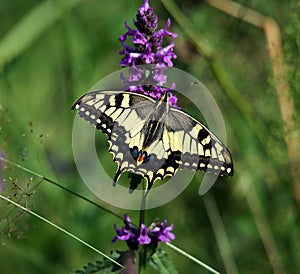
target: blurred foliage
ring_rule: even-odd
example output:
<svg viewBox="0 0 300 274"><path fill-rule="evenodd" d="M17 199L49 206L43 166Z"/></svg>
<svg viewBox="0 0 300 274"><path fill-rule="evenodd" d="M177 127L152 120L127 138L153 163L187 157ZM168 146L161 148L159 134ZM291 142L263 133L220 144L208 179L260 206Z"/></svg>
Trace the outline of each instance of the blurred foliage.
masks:
<svg viewBox="0 0 300 274"><path fill-rule="evenodd" d="M227 262L222 251L226 239L233 254L234 268L241 273L274 273L274 261L288 273L296 273L300 266L300 232L299 209L293 197L292 184L276 94L273 86L270 64L263 32L257 28L214 9L201 1L176 1L180 8L212 46L226 69L233 83L255 115L255 120L262 124L266 133L263 143L224 92L212 71L208 60L198 53L183 29L173 20L171 31L178 33L175 66L186 71L201 80L213 95L221 110L226 123L228 146L232 152L237 172L233 178L220 179L207 196L198 196L198 190L203 174L199 174L181 195L166 205L148 211L146 217L149 223L156 217L174 223L175 245L188 252L224 274ZM75 113L69 109L76 98L90 89L98 80L119 69L120 57L118 53L121 48L118 37L125 32L124 23L126 19L130 23L142 1L107 1L95 0L45 1L29 0L0 1L0 149L11 160L42 174L116 212L122 216L126 211L108 205L93 196L85 186L77 172L72 155L72 126ZM37 219L12 209L8 204L0 200L0 267L1 273L70 273L93 261L102 260L96 253ZM113 224L122 222L109 214L16 167L5 164L4 170L5 180L3 194L13 197L19 202L92 244L107 254L113 249L126 249L123 243L110 244L114 235ZM299 107L299 51L300 1L255 0L249 1L242 0L238 2L276 19L283 33L284 54L297 111ZM208 272L181 255L166 247L179 273L206 273ZM214 199L220 216L218 220L223 224L227 237L219 239L218 234L213 228L215 213L204 199ZM160 1L149 1L159 15L161 28L170 16ZM139 212L133 211L128 213L137 224ZM115 169L115 165L106 160L106 169Z"/></svg>

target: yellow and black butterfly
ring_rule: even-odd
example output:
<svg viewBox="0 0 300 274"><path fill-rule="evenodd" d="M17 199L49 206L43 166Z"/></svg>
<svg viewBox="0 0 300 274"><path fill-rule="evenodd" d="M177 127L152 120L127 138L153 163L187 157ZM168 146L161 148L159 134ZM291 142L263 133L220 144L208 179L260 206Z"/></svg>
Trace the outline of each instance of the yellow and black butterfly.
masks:
<svg viewBox="0 0 300 274"><path fill-rule="evenodd" d="M115 184L122 172L126 171L143 176L147 181L147 190L150 190L155 180L174 175L180 169L185 168L195 170L201 170L219 175L227 174L233 176L233 162L230 152L218 138L202 124L188 114L181 110L170 106L169 102L170 96L167 92L163 94L160 100L155 100L145 95L133 92L121 91L97 91L85 94L73 104L72 109L78 110L78 115L107 135L110 146L109 150L113 155L113 160L119 165L114 180Z"/></svg>

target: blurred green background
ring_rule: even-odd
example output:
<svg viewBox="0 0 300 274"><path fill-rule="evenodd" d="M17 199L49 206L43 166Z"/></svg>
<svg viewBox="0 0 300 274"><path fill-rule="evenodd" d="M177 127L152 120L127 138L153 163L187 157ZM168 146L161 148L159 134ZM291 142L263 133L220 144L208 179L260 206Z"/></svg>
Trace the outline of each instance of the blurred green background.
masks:
<svg viewBox="0 0 300 274"><path fill-rule="evenodd" d="M201 80L213 95L221 110L226 124L228 146L232 153L235 164L236 173L233 178L223 178L204 196L198 196L199 183L203 175L199 172L193 181L181 195L166 205L147 211L146 221L149 225L154 218L166 219L173 224L176 239L173 243L222 273L296 273L300 268L300 205L296 202L290 166L276 92L273 84L272 71L264 34L262 29L219 11L203 1L186 0L175 3L188 18L196 30L196 37L208 45L217 61L221 63L230 87L223 86L225 82L216 76L211 59L200 53L192 42L188 29L182 23L175 20L161 1L150 1L160 19L159 24L162 29L168 17L172 19L171 31L178 33L175 49L177 56L173 66L184 70ZM138 211L128 212L106 204L90 193L77 172L72 153L72 126L75 113L69 109L75 99L87 91L99 80L118 69L121 58L118 53L122 47L117 38L125 32L124 23L126 19L131 24L142 1L62 0L52 1L22 0L12 1L0 0L0 149L8 159L41 174L121 215L128 213L134 222L138 223ZM91 261L102 259L98 254L45 223L0 200L0 273L71 273ZM125 249L125 243L110 244L114 235L113 224L123 225L119 219L27 172L9 164L3 164L5 181L3 194L36 212L78 236L107 254L113 249ZM300 1L248 0L240 3L276 20L282 32L285 67L288 71L288 83L298 111L300 99L299 92ZM204 269L165 246L180 273L209 273ZM238 92L234 98L228 92L232 86ZM107 167L115 170L116 166L108 162ZM182 105L187 111L190 106Z"/></svg>

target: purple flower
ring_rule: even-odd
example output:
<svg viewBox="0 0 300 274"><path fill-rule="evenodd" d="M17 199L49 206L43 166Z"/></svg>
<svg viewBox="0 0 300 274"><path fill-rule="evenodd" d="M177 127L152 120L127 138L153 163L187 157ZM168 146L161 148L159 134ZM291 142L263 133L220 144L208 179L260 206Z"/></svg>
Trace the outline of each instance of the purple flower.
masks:
<svg viewBox="0 0 300 274"><path fill-rule="evenodd" d="M175 235L170 231L173 229L173 224L169 225L171 226L166 226L167 222L165 219L161 224L157 223L153 223L155 224L151 232L159 241L166 242L170 242L170 241L175 239Z"/></svg>
<svg viewBox="0 0 300 274"><path fill-rule="evenodd" d="M113 243L117 241L115 240L121 240L126 241L130 249L134 250L138 249L139 242L138 241L136 236L139 232L132 224L130 219L128 215L125 215L124 218L124 222L125 226L124 226L120 229L118 229L116 225L114 225L114 229L117 233L117 234L112 240Z"/></svg>
<svg viewBox="0 0 300 274"><path fill-rule="evenodd" d="M145 224L141 224L140 235L138 238L138 241L140 245L146 245L150 243L151 241L151 240L148 234L148 230Z"/></svg>
<svg viewBox="0 0 300 274"><path fill-rule="evenodd" d="M123 78L125 86L124 89L130 91L139 92L158 100L164 92L168 92L171 88L164 88L163 85L167 83L167 78L164 73L167 67L172 67L173 65L172 59L177 57L173 51L174 47L174 39L178 35L167 30L171 24L171 20L168 18L166 26L162 29L156 31L158 23L158 16L154 13L153 8L149 6L148 0L144 0L144 3L138 10L134 24L137 29L132 29L125 21L125 27L127 31L124 35L120 36L119 39L123 48L119 53L124 56L119 64L123 67L128 65L130 68L130 76L128 80ZM143 65L153 65L149 75L146 74L146 70L137 68L137 67ZM168 45L163 46L164 37L170 37L173 41ZM170 100L170 105L179 108L176 104L177 98L172 94L172 100ZM142 87L140 80L145 80L152 83ZM129 38L134 46L129 46L126 42ZM174 84L172 88L176 88Z"/></svg>
<svg viewBox="0 0 300 274"><path fill-rule="evenodd" d="M114 242L118 239L120 240L124 240L126 241L135 236L134 235L131 231L126 230L123 226L121 230L116 227L116 225L114 225L114 228L117 233L117 234L112 241L113 242Z"/></svg>
<svg viewBox="0 0 300 274"><path fill-rule="evenodd" d="M131 222L130 218L126 214L124 217L124 222L125 226L120 229L114 224L114 230L116 231L117 235L113 238L112 242L115 242L117 240L121 240L126 241L129 248L133 250L137 250L141 246L149 246L153 250L155 250L160 242L169 242L175 239L175 235L171 231L173 228L173 224L167 227L167 222L165 219L161 224L158 220L152 223L148 229L145 224L141 224L141 228L136 228Z"/></svg>

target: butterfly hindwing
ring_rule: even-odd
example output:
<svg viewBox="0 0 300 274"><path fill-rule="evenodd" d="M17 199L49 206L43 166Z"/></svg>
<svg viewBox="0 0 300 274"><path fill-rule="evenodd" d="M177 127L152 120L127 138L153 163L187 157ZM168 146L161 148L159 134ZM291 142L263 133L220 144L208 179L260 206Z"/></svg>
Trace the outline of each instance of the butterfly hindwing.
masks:
<svg viewBox="0 0 300 274"><path fill-rule="evenodd" d="M202 124L188 114L181 110L173 108L170 112L168 119L168 126L173 143L172 150L174 151L179 150L182 154L180 168L188 168L194 170L201 170L219 175L227 174L231 176L233 173L233 165L230 153L223 143L209 130Z"/></svg>

